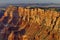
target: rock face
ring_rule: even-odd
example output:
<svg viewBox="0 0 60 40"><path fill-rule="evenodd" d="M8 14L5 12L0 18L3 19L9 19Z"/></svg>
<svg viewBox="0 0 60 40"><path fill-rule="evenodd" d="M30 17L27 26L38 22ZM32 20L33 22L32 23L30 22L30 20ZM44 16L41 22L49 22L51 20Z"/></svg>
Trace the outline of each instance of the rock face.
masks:
<svg viewBox="0 0 60 40"><path fill-rule="evenodd" d="M12 6L8 6L10 7L6 8L6 10L3 15L0 19L0 39L3 40L60 40L60 35L59 37L60 33L60 12L58 12L54 10L49 9L47 10L39 8L33 8L29 9L31 8L18 7Z"/></svg>

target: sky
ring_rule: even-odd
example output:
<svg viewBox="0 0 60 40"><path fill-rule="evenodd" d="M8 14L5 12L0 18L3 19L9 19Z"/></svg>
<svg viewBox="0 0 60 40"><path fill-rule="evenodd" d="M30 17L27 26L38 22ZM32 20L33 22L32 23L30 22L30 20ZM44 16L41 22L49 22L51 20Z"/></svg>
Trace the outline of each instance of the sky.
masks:
<svg viewBox="0 0 60 40"><path fill-rule="evenodd" d="M60 0L0 0L0 4L10 4L21 3L60 3Z"/></svg>

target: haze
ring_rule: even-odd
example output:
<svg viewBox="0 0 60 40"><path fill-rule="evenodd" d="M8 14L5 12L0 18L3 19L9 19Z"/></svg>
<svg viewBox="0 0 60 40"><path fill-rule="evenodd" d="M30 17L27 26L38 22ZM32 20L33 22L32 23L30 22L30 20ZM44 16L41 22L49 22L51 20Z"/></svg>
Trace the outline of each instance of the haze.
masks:
<svg viewBox="0 0 60 40"><path fill-rule="evenodd" d="M60 3L60 0L0 0L0 4L9 4L7 3L12 4L18 3L16 4L21 3Z"/></svg>

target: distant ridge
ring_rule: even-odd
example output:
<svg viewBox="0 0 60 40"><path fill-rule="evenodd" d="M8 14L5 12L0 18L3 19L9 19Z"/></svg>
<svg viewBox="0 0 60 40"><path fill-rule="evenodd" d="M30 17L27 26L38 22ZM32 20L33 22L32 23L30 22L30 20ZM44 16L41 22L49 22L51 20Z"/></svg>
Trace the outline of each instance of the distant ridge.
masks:
<svg viewBox="0 0 60 40"><path fill-rule="evenodd" d="M21 3L17 4L2 4L4 5L0 4L0 8L1 8L4 7L2 8L9 6L9 5L18 6L30 6L41 7L60 7L60 3Z"/></svg>

